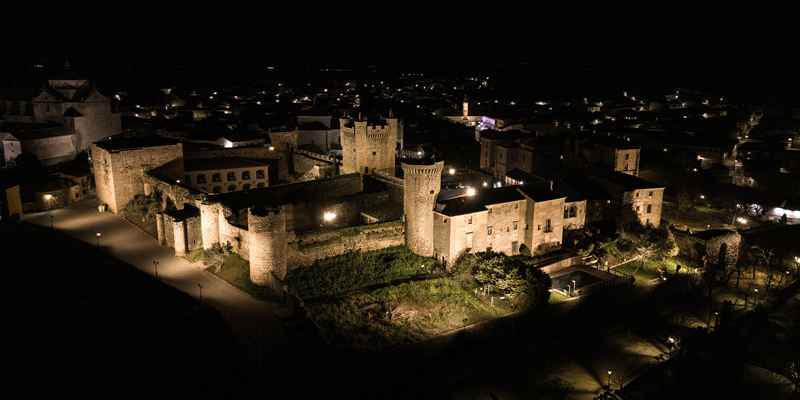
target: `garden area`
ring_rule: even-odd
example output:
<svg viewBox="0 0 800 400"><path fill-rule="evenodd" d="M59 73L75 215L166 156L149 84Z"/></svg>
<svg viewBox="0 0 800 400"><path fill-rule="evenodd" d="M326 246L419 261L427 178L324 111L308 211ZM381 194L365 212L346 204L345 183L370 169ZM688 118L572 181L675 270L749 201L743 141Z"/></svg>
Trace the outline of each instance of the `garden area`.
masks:
<svg viewBox="0 0 800 400"><path fill-rule="evenodd" d="M455 272L447 273L434 259L421 257L410 252L403 245L370 252L353 252L319 261L314 265L291 270L285 279L289 292L303 299L314 319L340 353L351 359L366 357L513 312L525 307L545 305L550 298L550 278L537 269L529 268L522 262L497 253L467 254L459 260Z"/></svg>

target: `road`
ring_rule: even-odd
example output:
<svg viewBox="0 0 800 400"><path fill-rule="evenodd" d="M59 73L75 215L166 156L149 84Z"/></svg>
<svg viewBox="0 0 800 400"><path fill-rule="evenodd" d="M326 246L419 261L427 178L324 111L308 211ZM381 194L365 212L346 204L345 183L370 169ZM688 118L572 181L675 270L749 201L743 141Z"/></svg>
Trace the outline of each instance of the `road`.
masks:
<svg viewBox="0 0 800 400"><path fill-rule="evenodd" d="M271 355L268 365L292 364L293 350L296 346L284 328L280 318L289 314L288 310L277 303L256 300L221 279L174 255L174 250L162 244L123 218L110 212L99 212L96 198L92 197L61 209L24 215L25 221L47 227L51 227L51 214L54 229L64 232L78 239L94 245L98 243L101 250L155 277L154 261L158 261L158 277L160 281L199 299L201 289L197 286L202 284L202 300L220 310L235 336L247 351L253 351L254 340L258 337L262 352Z"/></svg>

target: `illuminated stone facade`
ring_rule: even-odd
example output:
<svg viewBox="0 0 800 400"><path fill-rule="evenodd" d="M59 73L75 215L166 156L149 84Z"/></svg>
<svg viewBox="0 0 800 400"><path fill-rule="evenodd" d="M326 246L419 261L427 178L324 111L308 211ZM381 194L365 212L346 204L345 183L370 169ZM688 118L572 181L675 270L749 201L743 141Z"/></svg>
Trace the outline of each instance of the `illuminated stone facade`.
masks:
<svg viewBox="0 0 800 400"><path fill-rule="evenodd" d="M250 247L250 277L252 282L261 285L268 285L272 274L282 280L286 274L286 251L285 215L282 208L276 209L266 209L253 207L249 210L248 219L248 228Z"/></svg>
<svg viewBox="0 0 800 400"><path fill-rule="evenodd" d="M167 139L145 140L138 140L127 138L113 138L115 139L98 142L92 145L92 159L97 191L97 196L99 201L108 205L109 209L115 213L119 213L125 205L137 195L144 194L143 172L159 167L163 177L176 182L183 178L183 151L182 144Z"/></svg>
<svg viewBox="0 0 800 400"><path fill-rule="evenodd" d="M342 153L342 173L349 173L357 172L362 175L370 174L373 169L394 176L398 131L398 120L394 118L382 119L379 124L371 124L366 121L359 121L343 118L340 122Z"/></svg>
<svg viewBox="0 0 800 400"><path fill-rule="evenodd" d="M439 202L433 214L434 228L432 239L435 258L449 269L462 253L474 253L490 250L511 255L519 254L523 245L531 249L531 254L544 254L561 248L563 238L565 197L546 188L532 185L478 190L475 195L465 195Z"/></svg>

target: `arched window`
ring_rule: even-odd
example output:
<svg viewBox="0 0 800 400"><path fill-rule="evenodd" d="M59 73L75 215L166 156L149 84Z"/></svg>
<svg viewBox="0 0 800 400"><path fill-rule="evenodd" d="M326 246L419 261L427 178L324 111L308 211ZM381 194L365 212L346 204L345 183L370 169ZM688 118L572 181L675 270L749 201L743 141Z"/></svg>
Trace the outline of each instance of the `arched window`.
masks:
<svg viewBox="0 0 800 400"><path fill-rule="evenodd" d="M196 183L200 184L201 183L206 183L206 176L203 174L198 174L196 178Z"/></svg>
<svg viewBox="0 0 800 400"><path fill-rule="evenodd" d="M251 185L249 184L244 184L242 188L243 190L247 190L251 188Z"/></svg>
<svg viewBox="0 0 800 400"><path fill-rule="evenodd" d="M229 185L228 188L228 192L232 192L236 191L236 186L234 185Z"/></svg>
<svg viewBox="0 0 800 400"><path fill-rule="evenodd" d="M243 171L242 174L242 180L247 180L251 179L250 172L251 171Z"/></svg>
<svg viewBox="0 0 800 400"><path fill-rule="evenodd" d="M221 193L222 187L218 186L214 186L213 188L213 192L214 194L218 194Z"/></svg>
<svg viewBox="0 0 800 400"><path fill-rule="evenodd" d="M229 172L227 175L227 180L230 181L236 181L236 173L234 172Z"/></svg>
<svg viewBox="0 0 800 400"><path fill-rule="evenodd" d="M262 170L257 170L256 173L256 179L263 179L265 176L264 171Z"/></svg>
<svg viewBox="0 0 800 400"><path fill-rule="evenodd" d="M221 175L218 173L214 173L212 176L212 181L215 182L221 182Z"/></svg>
<svg viewBox="0 0 800 400"><path fill-rule="evenodd" d="M261 188L265 187L265 184L263 182L259 182L258 184L257 182L257 188Z"/></svg>

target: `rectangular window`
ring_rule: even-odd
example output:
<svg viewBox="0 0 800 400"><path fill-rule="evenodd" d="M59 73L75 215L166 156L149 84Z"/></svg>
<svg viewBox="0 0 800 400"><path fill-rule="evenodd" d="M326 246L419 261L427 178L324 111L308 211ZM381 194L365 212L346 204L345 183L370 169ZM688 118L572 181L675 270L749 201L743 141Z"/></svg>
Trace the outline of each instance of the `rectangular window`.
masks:
<svg viewBox="0 0 800 400"><path fill-rule="evenodd" d="M492 233L492 228L491 226L487 228L487 235L491 235Z"/></svg>
<svg viewBox="0 0 800 400"><path fill-rule="evenodd" d="M636 206L636 211L639 212L640 210L640 206Z"/></svg>
<svg viewBox="0 0 800 400"><path fill-rule="evenodd" d="M552 231L551 220L552 219L546 219L545 224L545 232L550 232Z"/></svg>
<svg viewBox="0 0 800 400"><path fill-rule="evenodd" d="M492 209L490 207L488 210L489 215L490 214L492 213Z"/></svg>
<svg viewBox="0 0 800 400"><path fill-rule="evenodd" d="M628 160L629 158L629 154L625 154L625 160Z"/></svg>
<svg viewBox="0 0 800 400"><path fill-rule="evenodd" d="M566 205L564 208L564 218L568 218L569 216L569 209Z"/></svg>
<svg viewBox="0 0 800 400"><path fill-rule="evenodd" d="M635 197L639 197L639 192L635 192Z"/></svg>
<svg viewBox="0 0 800 400"><path fill-rule="evenodd" d="M473 222L473 218L474 217L470 216L468 218L468 224L472 224Z"/></svg>
<svg viewBox="0 0 800 400"><path fill-rule="evenodd" d="M537 224L537 230L541 230L541 225L539 224Z"/></svg>
<svg viewBox="0 0 800 400"><path fill-rule="evenodd" d="M651 213L651 209L652 205L647 205L647 213Z"/></svg>
<svg viewBox="0 0 800 400"><path fill-rule="evenodd" d="M513 229L516 230L518 229L518 221L514 221L513 224Z"/></svg>
<svg viewBox="0 0 800 400"><path fill-rule="evenodd" d="M649 197L652 197L653 195L653 191L650 191L649 193Z"/></svg>

